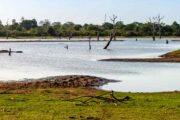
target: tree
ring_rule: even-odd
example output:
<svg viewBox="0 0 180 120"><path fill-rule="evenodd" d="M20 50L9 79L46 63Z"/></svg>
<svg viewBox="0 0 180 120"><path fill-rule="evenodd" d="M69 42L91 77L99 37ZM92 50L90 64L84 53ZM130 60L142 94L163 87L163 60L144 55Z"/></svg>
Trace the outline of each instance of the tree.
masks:
<svg viewBox="0 0 180 120"><path fill-rule="evenodd" d="M162 30L162 34L165 36L173 36L173 30L171 26L170 25L166 25L164 26L163 26Z"/></svg>
<svg viewBox="0 0 180 120"><path fill-rule="evenodd" d="M77 31L79 31L82 27L83 26L79 24L75 24L77 25L74 25L74 29Z"/></svg>
<svg viewBox="0 0 180 120"><path fill-rule="evenodd" d="M180 27L179 23L175 21L172 25L164 24L163 21L164 17L163 17L159 15L155 17L149 18L149 21L146 23L132 22L134 23L125 24L121 21L113 21L114 17L117 17L113 14L112 19L110 16L110 22L106 22L106 19L105 21L102 25L90 24L86 24L82 25L80 24L76 24L72 22L67 22L63 24L59 22L55 22L51 23L48 19L39 22L39 24L38 25L36 19L26 19L22 18L20 22L17 22L16 19L12 19L12 21L9 25L8 21L4 26L0 20L0 36L5 37L8 39L9 37L24 36L49 36L47 35L54 36L60 38L64 36L69 38L69 40L74 36L80 36L85 37L96 36L98 41L100 38L100 36L107 36L114 37L111 39L116 40L116 36L129 36L127 37L136 36L152 36L153 40L155 40L157 35L161 38L163 36L180 36Z"/></svg>
<svg viewBox="0 0 180 120"><path fill-rule="evenodd" d="M176 21L172 23L174 24L171 25L171 27L173 31L173 35L178 36L180 36L180 26Z"/></svg>
<svg viewBox="0 0 180 120"><path fill-rule="evenodd" d="M62 27L61 29L62 26L60 22L55 22L51 24L53 25L52 26L54 29L55 35L59 38L61 38L62 34Z"/></svg>
<svg viewBox="0 0 180 120"><path fill-rule="evenodd" d="M73 37L74 29L75 24L72 22L67 22L63 24L62 28L66 37L67 35L70 41L72 37Z"/></svg>
<svg viewBox="0 0 180 120"><path fill-rule="evenodd" d="M154 37L158 34L161 39L162 36L162 32L161 34L162 30L161 32L162 28L163 25L164 27L164 23L161 21L165 18L160 16L162 15L158 15L158 16L150 18L149 19L150 23L152 26L152 32L153 40L155 41L156 38Z"/></svg>
<svg viewBox="0 0 180 120"><path fill-rule="evenodd" d="M105 49L107 49L112 41L114 37L114 41L116 38L116 22L117 16L115 15L113 15L112 19L110 16L110 20L111 20L113 24L113 28L112 32L110 36L110 39L104 48Z"/></svg>
<svg viewBox="0 0 180 120"><path fill-rule="evenodd" d="M6 39L9 39L9 21L7 20L5 28L6 34Z"/></svg>
<svg viewBox="0 0 180 120"><path fill-rule="evenodd" d="M24 20L20 23L22 27L26 30L31 30L29 29L33 28L37 27L37 21L34 19L30 20Z"/></svg>
<svg viewBox="0 0 180 120"><path fill-rule="evenodd" d="M48 34L51 36L56 36L56 32L54 28L51 26L48 28Z"/></svg>
<svg viewBox="0 0 180 120"><path fill-rule="evenodd" d="M3 25L1 19L0 22L0 28L3 28Z"/></svg>
<svg viewBox="0 0 180 120"><path fill-rule="evenodd" d="M39 30L42 37L45 36L45 39L48 34L49 26L50 28L51 24L49 20L45 19L44 21L40 21L40 25Z"/></svg>
<svg viewBox="0 0 180 120"><path fill-rule="evenodd" d="M156 27L157 24L156 17L151 17L153 18L149 18L149 23L151 24L152 28L152 36L154 42L156 38L155 35L156 37L156 33L157 25Z"/></svg>
<svg viewBox="0 0 180 120"><path fill-rule="evenodd" d="M111 23L106 22L102 25L103 29L108 30L112 30L113 28L113 24Z"/></svg>
<svg viewBox="0 0 180 120"><path fill-rule="evenodd" d="M162 38L162 26L166 25L161 21L165 18L160 16L162 15L158 15L157 18L158 32L160 39Z"/></svg>

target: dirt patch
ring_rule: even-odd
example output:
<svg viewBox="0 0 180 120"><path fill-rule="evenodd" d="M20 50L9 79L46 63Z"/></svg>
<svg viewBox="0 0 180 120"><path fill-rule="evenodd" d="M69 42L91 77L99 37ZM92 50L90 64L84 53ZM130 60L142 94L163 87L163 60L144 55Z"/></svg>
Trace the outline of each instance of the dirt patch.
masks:
<svg viewBox="0 0 180 120"><path fill-rule="evenodd" d="M101 86L110 82L118 82L114 80L112 80L91 76L86 76L74 75L70 75L68 76L62 76L50 77L39 79L29 80L17 82L0 82L0 89L16 89L33 88L50 88L67 87L97 87Z"/></svg>
<svg viewBox="0 0 180 120"><path fill-rule="evenodd" d="M141 58L143 59L138 58L135 58L131 59L103 59L99 61L115 62L162 62L160 63L165 62L173 62L171 63L175 62L178 63L176 62L180 62L180 58Z"/></svg>
<svg viewBox="0 0 180 120"><path fill-rule="evenodd" d="M174 63L172 62L179 63L180 61L180 50L178 50L176 51L170 52L166 54L160 56L160 58L135 58L129 59L131 58L124 59L126 58L121 59L117 58L116 60L116 58L108 59L103 59L99 61L115 62L170 62Z"/></svg>

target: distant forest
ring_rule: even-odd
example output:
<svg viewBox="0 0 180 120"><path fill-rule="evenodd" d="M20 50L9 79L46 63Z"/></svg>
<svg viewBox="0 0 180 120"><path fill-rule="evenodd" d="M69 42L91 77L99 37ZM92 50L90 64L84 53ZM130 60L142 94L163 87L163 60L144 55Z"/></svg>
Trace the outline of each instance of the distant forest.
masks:
<svg viewBox="0 0 180 120"><path fill-rule="evenodd" d="M64 37L87 36L110 36L110 35L115 28L116 32L116 36L123 36L127 37L138 36L153 36L154 33L156 37L157 35L158 37L158 32L152 32L156 30L158 31L159 27L155 27L156 23L149 22L145 23L135 22L129 24L125 24L121 21L117 21L116 23L106 22L105 21L102 25L88 24L80 25L82 24L76 24L72 22L67 22L63 24L60 23L62 22L52 22L52 23L48 20L41 21L39 22L35 19L30 20L22 18L20 23L18 22L14 19L10 22L3 25L1 21L0 24L0 37L13 37L15 38L20 36L29 37L43 37L47 36L58 37ZM161 26L161 36L180 36L180 25L176 22L172 22L174 23L170 25L164 24L160 24Z"/></svg>

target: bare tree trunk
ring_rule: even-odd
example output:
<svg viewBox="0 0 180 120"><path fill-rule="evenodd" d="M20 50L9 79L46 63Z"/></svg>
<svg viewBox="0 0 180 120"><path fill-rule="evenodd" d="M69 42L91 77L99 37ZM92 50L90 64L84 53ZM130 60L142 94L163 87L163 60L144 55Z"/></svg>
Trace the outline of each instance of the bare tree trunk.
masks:
<svg viewBox="0 0 180 120"><path fill-rule="evenodd" d="M152 27L153 31L152 29L153 35L153 41L157 40L156 39L155 35L156 37L156 30L155 23L153 23L153 29Z"/></svg>
<svg viewBox="0 0 180 120"><path fill-rule="evenodd" d="M157 40L156 39L155 36L158 35L159 35L160 39L162 38L161 28L163 24L162 21L162 20L165 18L160 16L162 15L159 15L156 17L149 18L150 22L151 26L152 24L152 29L153 41ZM158 32L157 30L158 27Z"/></svg>
<svg viewBox="0 0 180 120"><path fill-rule="evenodd" d="M101 40L100 39L99 36L99 32L97 32L97 41Z"/></svg>
<svg viewBox="0 0 180 120"><path fill-rule="evenodd" d="M114 41L118 40L116 38L116 33L114 36Z"/></svg>
<svg viewBox="0 0 180 120"><path fill-rule="evenodd" d="M9 30L9 24L7 19L6 26L6 39L9 39L9 33L8 28Z"/></svg>
<svg viewBox="0 0 180 120"><path fill-rule="evenodd" d="M69 35L69 42L71 39L73 34L71 32Z"/></svg>
<svg viewBox="0 0 180 120"><path fill-rule="evenodd" d="M152 36L153 40L154 42L156 40L155 31L153 27L153 38Z"/></svg>
<svg viewBox="0 0 180 120"><path fill-rule="evenodd" d="M7 32L6 36L6 39L9 39L9 34Z"/></svg>
<svg viewBox="0 0 180 120"><path fill-rule="evenodd" d="M91 44L91 36L89 36L89 50L91 50L92 49Z"/></svg>
<svg viewBox="0 0 180 120"><path fill-rule="evenodd" d="M11 56L12 50L11 52L11 47L9 50L9 56Z"/></svg>
<svg viewBox="0 0 180 120"><path fill-rule="evenodd" d="M114 37L111 33L110 39L104 48L104 49L108 49L108 48L112 41Z"/></svg>
<svg viewBox="0 0 180 120"><path fill-rule="evenodd" d="M163 17L161 17L160 13L157 17L157 21L159 22L157 22L159 30L158 29L160 40L162 37L162 26L164 25L162 21L164 19L164 15Z"/></svg>
<svg viewBox="0 0 180 120"><path fill-rule="evenodd" d="M160 32L159 36L161 40L162 38L162 34Z"/></svg>
<svg viewBox="0 0 180 120"><path fill-rule="evenodd" d="M104 49L108 49L108 48L111 43L113 39L116 40L116 22L117 16L113 15L112 19L110 16L110 20L112 21L113 25L113 29L111 34L110 35L110 39L104 48Z"/></svg>
<svg viewBox="0 0 180 120"><path fill-rule="evenodd" d="M158 34L159 32L159 38L161 39L162 38L161 29L161 25L159 25L159 29Z"/></svg>
<svg viewBox="0 0 180 120"><path fill-rule="evenodd" d="M152 36L154 42L156 39L155 35L156 37L156 17L152 17L154 18L149 18L150 22L150 23L152 26Z"/></svg>

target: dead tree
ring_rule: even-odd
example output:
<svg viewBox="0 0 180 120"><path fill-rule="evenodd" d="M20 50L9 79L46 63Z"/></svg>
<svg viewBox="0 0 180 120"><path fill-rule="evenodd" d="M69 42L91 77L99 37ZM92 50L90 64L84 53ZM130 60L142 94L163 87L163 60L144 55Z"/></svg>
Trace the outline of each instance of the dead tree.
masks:
<svg viewBox="0 0 180 120"><path fill-rule="evenodd" d="M164 18L165 17L161 17L159 14L157 17L157 18L158 32L159 37L161 40L162 36L162 26L164 25L162 21Z"/></svg>
<svg viewBox="0 0 180 120"><path fill-rule="evenodd" d="M11 56L12 51L10 47L9 52L9 56Z"/></svg>
<svg viewBox="0 0 180 120"><path fill-rule="evenodd" d="M110 17L111 22L112 20L113 25L113 29L111 34L110 35L110 39L104 48L104 49L108 49L108 48L111 43L114 37L114 40L116 40L116 22L117 16L115 15L114 14L112 18Z"/></svg>
<svg viewBox="0 0 180 120"><path fill-rule="evenodd" d="M9 30L9 23L7 19L6 26L6 39L9 39L9 33L8 28Z"/></svg>
<svg viewBox="0 0 180 120"><path fill-rule="evenodd" d="M113 29L112 33L115 41L116 39L116 22L117 16L115 15L114 14L112 18L110 17L111 22L112 20L113 25Z"/></svg>
<svg viewBox="0 0 180 120"><path fill-rule="evenodd" d="M73 33L69 33L69 41L70 41L73 35Z"/></svg>
<svg viewBox="0 0 180 120"><path fill-rule="evenodd" d="M156 17L151 17L153 18L149 18L150 23L152 26L152 36L154 42L156 39L156 26L157 24Z"/></svg>
<svg viewBox="0 0 180 120"><path fill-rule="evenodd" d="M110 39L104 48L105 49L107 49L112 41L113 39L113 35L111 33L110 38Z"/></svg>
<svg viewBox="0 0 180 120"><path fill-rule="evenodd" d="M165 17L161 17L159 14L158 16L150 18L149 19L150 23L152 26L152 31L153 41L157 40L156 39L156 35L159 35L160 39L162 38L162 28L163 24L162 21L164 18Z"/></svg>
<svg viewBox="0 0 180 120"><path fill-rule="evenodd" d="M101 40L100 39L99 31L97 31L97 41Z"/></svg>
<svg viewBox="0 0 180 120"><path fill-rule="evenodd" d="M90 34L89 35L89 50L91 50L92 49L91 44L91 38L92 38Z"/></svg>

